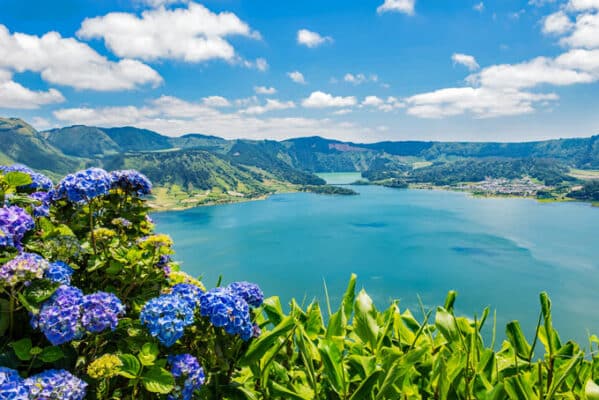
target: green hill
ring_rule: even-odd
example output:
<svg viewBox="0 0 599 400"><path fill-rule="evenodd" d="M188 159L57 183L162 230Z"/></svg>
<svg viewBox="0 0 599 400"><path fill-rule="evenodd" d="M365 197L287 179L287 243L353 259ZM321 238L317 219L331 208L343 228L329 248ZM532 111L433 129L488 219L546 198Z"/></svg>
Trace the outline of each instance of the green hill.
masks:
<svg viewBox="0 0 599 400"><path fill-rule="evenodd" d="M51 175L71 172L79 166L79 161L65 156L61 151L50 144L44 137L28 124L20 119L12 118L0 118L0 158L3 163L8 163L12 162L25 164L35 169L50 172Z"/></svg>
<svg viewBox="0 0 599 400"><path fill-rule="evenodd" d="M53 145L67 155L90 158L107 154L113 154L121 151L120 146L115 142L102 130L98 128L79 125L47 131L43 133L44 137Z"/></svg>

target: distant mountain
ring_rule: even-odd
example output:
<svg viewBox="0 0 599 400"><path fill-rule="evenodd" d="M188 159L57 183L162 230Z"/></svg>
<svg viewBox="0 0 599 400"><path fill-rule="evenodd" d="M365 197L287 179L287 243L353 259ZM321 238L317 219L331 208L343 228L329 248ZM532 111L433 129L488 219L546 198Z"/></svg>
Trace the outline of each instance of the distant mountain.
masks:
<svg viewBox="0 0 599 400"><path fill-rule="evenodd" d="M50 143L38 132L31 126L20 119L12 118L0 118L0 161L3 163L20 163L28 165L32 168L56 174L64 174L74 170L80 165L79 161L68 157Z"/></svg>
<svg viewBox="0 0 599 400"><path fill-rule="evenodd" d="M122 151L121 147L103 130L98 128L79 125L43 132L43 136L54 146L62 151L64 154L79 157L93 157L102 156L106 154L115 154Z"/></svg>

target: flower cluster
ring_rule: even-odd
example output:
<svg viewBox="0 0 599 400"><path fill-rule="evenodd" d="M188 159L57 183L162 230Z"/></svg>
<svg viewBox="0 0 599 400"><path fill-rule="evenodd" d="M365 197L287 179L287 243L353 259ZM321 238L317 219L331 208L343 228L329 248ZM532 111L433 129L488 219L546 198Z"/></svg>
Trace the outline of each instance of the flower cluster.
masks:
<svg viewBox="0 0 599 400"><path fill-rule="evenodd" d="M140 314L140 319L143 325L147 327L151 335L157 338L165 346L170 347L183 336L185 327L194 323L194 309L188 301L176 294L166 294L150 300L143 307Z"/></svg>
<svg viewBox="0 0 599 400"><path fill-rule="evenodd" d="M29 393L27 389L24 385L24 380L20 376L17 371L4 367L0 367L0 400L29 400Z"/></svg>
<svg viewBox="0 0 599 400"><path fill-rule="evenodd" d="M252 336L253 332L253 326L251 320L248 303L241 297L225 288L215 288L203 293L200 297L200 312L202 316L207 317L214 326L224 328L225 332L232 335L237 334L245 341L249 340Z"/></svg>
<svg viewBox="0 0 599 400"><path fill-rule="evenodd" d="M120 367L122 367L123 363L120 358L116 355L112 354L105 354L100 357L88 365L87 371L88 375L93 378L96 379L108 378L116 375L120 371Z"/></svg>
<svg viewBox="0 0 599 400"><path fill-rule="evenodd" d="M84 296L80 289L62 284L56 291L49 300L43 304L38 315L33 316L31 323L34 328L39 328L53 345L60 345L76 339L81 339L86 331L97 333L109 328L114 331L118 323L118 317L124 315L124 307L120 301L115 295L110 293L100 292Z"/></svg>
<svg viewBox="0 0 599 400"><path fill-rule="evenodd" d="M82 306L83 310L82 321L83 326L87 331L97 333L109 328L114 331L118 324L118 317L124 315L125 309L118 297L112 293L98 292L83 297Z"/></svg>
<svg viewBox="0 0 599 400"><path fill-rule="evenodd" d="M120 217L118 218L114 218L111 222L113 225L122 227L128 229L126 228L130 228L132 225L131 221L130 221L125 218Z"/></svg>
<svg viewBox="0 0 599 400"><path fill-rule="evenodd" d="M20 283L28 284L31 280L43 278L45 272L49 267L49 263L39 255L31 253L27 253L23 252L0 267L0 285L3 285L13 287Z"/></svg>
<svg viewBox="0 0 599 400"><path fill-rule="evenodd" d="M174 377L183 381L183 386L177 385L173 391L168 397L168 400L192 400L194 391L199 389L205 383L205 376L204 371L195 357L189 354L181 354L179 355L169 355L167 359L168 364L171 366L171 372Z"/></svg>
<svg viewBox="0 0 599 400"><path fill-rule="evenodd" d="M81 400L85 398L87 383L71 374L65 370L46 370L46 371L26 379L25 378L24 385L29 393L30 399L42 399Z"/></svg>
<svg viewBox="0 0 599 400"><path fill-rule="evenodd" d="M112 184L112 179L109 173L102 169L98 168L91 168L86 170L81 171L68 175L59 182L52 196L54 200L65 199L70 202L77 203L85 203L94 198L108 194Z"/></svg>
<svg viewBox="0 0 599 400"><path fill-rule="evenodd" d="M258 307L262 304L264 299L264 295L262 291L259 286L253 283L247 282L233 282L227 287L230 291L239 296L243 298L250 306L254 307Z"/></svg>
<svg viewBox="0 0 599 400"><path fill-rule="evenodd" d="M9 245L21 249L21 241L26 233L34 228L35 224L32 218L23 208L16 206L4 206L0 208L0 228L3 233L0 237L4 237L7 239L0 239L0 246L6 243L4 246Z"/></svg>
<svg viewBox="0 0 599 400"><path fill-rule="evenodd" d="M48 267L45 272L44 277L54 282L60 283L64 285L70 285L72 275L74 271L70 266L65 263L61 261L50 263Z"/></svg>
<svg viewBox="0 0 599 400"><path fill-rule="evenodd" d="M49 300L43 304L38 315L33 315L31 323L34 328L39 328L53 345L60 345L82 337L84 333L83 329L80 323L81 313L81 304L83 300L83 294L80 289L71 286L62 285L56 291Z"/></svg>
<svg viewBox="0 0 599 400"><path fill-rule="evenodd" d="M181 283L176 285L172 287L172 294L177 295L184 299L184 300L188 302L191 307L194 308L200 305L199 300L201 295L203 291L200 287L190 284L185 283Z"/></svg>
<svg viewBox="0 0 599 400"><path fill-rule="evenodd" d="M49 211L51 197L49 193L45 192L36 192L29 195L29 198L37 202L33 209L33 217L45 217L49 216L50 209Z"/></svg>
<svg viewBox="0 0 599 400"><path fill-rule="evenodd" d="M4 173L15 172L20 172L30 175L32 183L25 186L19 187L19 189L26 190L47 191L51 189L53 185L53 183L49 178L42 174L38 173L23 165L16 164L9 166L0 166L0 170Z"/></svg>
<svg viewBox="0 0 599 400"><path fill-rule="evenodd" d="M152 184L144 175L134 170L120 170L111 172L112 181L112 188L118 188L129 194L135 194L139 196L150 194L152 189Z"/></svg>

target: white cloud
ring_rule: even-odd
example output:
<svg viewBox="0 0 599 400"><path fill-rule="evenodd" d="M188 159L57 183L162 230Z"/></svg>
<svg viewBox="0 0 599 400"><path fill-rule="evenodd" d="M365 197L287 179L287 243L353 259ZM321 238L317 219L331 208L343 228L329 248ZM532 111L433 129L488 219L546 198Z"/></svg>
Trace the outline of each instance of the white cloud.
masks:
<svg viewBox="0 0 599 400"><path fill-rule="evenodd" d="M479 65L476 60L473 56L459 53L454 53L452 56L452 60L454 64L459 64L467 67L470 71L474 71L478 69L479 69Z"/></svg>
<svg viewBox="0 0 599 400"><path fill-rule="evenodd" d="M377 8L377 12L380 14L387 12L400 12L409 15L414 15L415 11L415 0L385 0L383 4Z"/></svg>
<svg viewBox="0 0 599 400"><path fill-rule="evenodd" d="M11 80L0 80L0 108L19 109L36 109L43 105L58 103L62 102L65 100L62 94L56 89L50 89L47 91L33 91L24 87L18 83Z"/></svg>
<svg viewBox="0 0 599 400"><path fill-rule="evenodd" d="M48 120L44 118L40 117L34 117L31 121L31 125L37 130L39 131L49 129L53 127L52 123Z"/></svg>
<svg viewBox="0 0 599 400"><path fill-rule="evenodd" d="M371 95L365 97L361 104L362 107L368 107L376 109L385 112L389 112L395 109L401 108L405 107L405 104L394 97L390 96L385 100L377 96Z"/></svg>
<svg viewBox="0 0 599 400"><path fill-rule="evenodd" d="M483 12L485 7L484 4L485 3L481 1L481 2L474 5L473 8L474 10L479 12Z"/></svg>
<svg viewBox="0 0 599 400"><path fill-rule="evenodd" d="M566 7L568 10L575 11L580 11L599 10L599 0L570 0Z"/></svg>
<svg viewBox="0 0 599 400"><path fill-rule="evenodd" d="M543 32L546 34L556 34L560 35L565 33L571 30L574 25L566 13L562 11L558 11L546 17L543 21Z"/></svg>
<svg viewBox="0 0 599 400"><path fill-rule="evenodd" d="M299 84L306 84L306 82L304 76L301 72L298 71L288 72L287 74L292 81Z"/></svg>
<svg viewBox="0 0 599 400"><path fill-rule="evenodd" d="M555 2L557 0L529 0L528 4L532 6L538 7L542 7L548 4L551 4Z"/></svg>
<svg viewBox="0 0 599 400"><path fill-rule="evenodd" d="M337 110L332 113L334 115L345 115L350 113L354 110L350 109L339 109L341 110Z"/></svg>
<svg viewBox="0 0 599 400"><path fill-rule="evenodd" d="M557 95L551 93L547 94L538 94L520 91L515 89L498 89L464 87L460 88L449 88L421 94L407 98L408 108L407 113L421 118L439 118L464 114L469 112L480 118L485 118L512 115L528 114L534 111L534 104L541 102L554 101L558 99Z"/></svg>
<svg viewBox="0 0 599 400"><path fill-rule="evenodd" d="M253 106L241 111L241 113L249 114L253 114L257 115L262 114L271 111L288 109L297 107L293 101L288 101L284 102L274 99L267 99L265 105L261 106L262 105Z"/></svg>
<svg viewBox="0 0 599 400"><path fill-rule="evenodd" d="M254 91L258 94L268 95L272 95L276 93L278 93L277 92L276 88L272 87L260 86L256 86L255 88L254 86Z"/></svg>
<svg viewBox="0 0 599 400"><path fill-rule="evenodd" d="M163 7L144 11L140 17L134 14L113 12L104 16L85 19L77 33L79 37L87 39L103 39L107 47L115 54L121 57L131 57L145 60L174 59L190 62L201 62L213 59L221 59L234 62L236 54L234 47L224 38L235 35L256 38L261 36L231 12L214 13L202 5L195 3L190 3L187 8L167 9Z"/></svg>
<svg viewBox="0 0 599 400"><path fill-rule="evenodd" d="M384 100L376 96L370 96L365 97L361 104L364 106L367 106L378 107L384 104L385 102Z"/></svg>
<svg viewBox="0 0 599 400"><path fill-rule="evenodd" d="M69 86L79 89L87 89L103 91L132 89L140 85L146 84L159 85L163 80L156 71L148 66L136 60L124 59L117 62L110 61L87 45L72 38L63 38L58 32L49 32L40 37L21 33L11 34L4 25L0 25L0 69L6 69L18 72L30 71L39 73L45 81L56 84Z"/></svg>
<svg viewBox="0 0 599 400"><path fill-rule="evenodd" d="M328 42L333 42L332 38L328 36L322 36L318 33L305 29L300 29L297 33L297 44L304 45L310 48L314 48L319 46Z"/></svg>
<svg viewBox="0 0 599 400"><path fill-rule="evenodd" d="M350 123L340 122L326 118L316 119L296 117L276 118L262 118L252 115L240 113L225 113L207 107L202 104L188 102L177 98L164 96L149 102L147 106L141 107L130 106L97 108L73 108L57 110L53 115L64 124L82 124L111 127L116 126L131 125L160 132L167 135L175 136L191 132L202 132L227 138L278 139L318 135L356 141L364 139L364 135L370 131Z"/></svg>
<svg viewBox="0 0 599 400"><path fill-rule="evenodd" d="M552 58L538 57L532 60L518 64L511 64L495 65L484 69L479 73L469 76L466 80L472 84L476 84L484 87L501 88L513 88L517 89L530 88L544 84L559 86L563 86L581 83L589 83L597 79L587 72L568 68L555 62Z"/></svg>
<svg viewBox="0 0 599 400"><path fill-rule="evenodd" d="M352 96L344 97L339 96L335 97L330 94L320 91L312 92L310 96L302 101L302 105L307 108L315 108L344 107L353 106L357 104L356 98Z"/></svg>
<svg viewBox="0 0 599 400"><path fill-rule="evenodd" d="M225 98L221 96L209 96L202 99L202 103L207 106L210 107L230 107L231 103Z"/></svg>
<svg viewBox="0 0 599 400"><path fill-rule="evenodd" d="M378 82L379 79L377 74L372 74L368 76L362 73L354 74L350 73L346 73L343 79L346 83L347 82L351 83L355 85L359 85L363 83L372 82Z"/></svg>
<svg viewBox="0 0 599 400"><path fill-rule="evenodd" d="M592 49L593 48L599 48L599 13L595 13L591 14L582 14L577 17L571 34L561 40L561 44L573 47L579 47Z"/></svg>

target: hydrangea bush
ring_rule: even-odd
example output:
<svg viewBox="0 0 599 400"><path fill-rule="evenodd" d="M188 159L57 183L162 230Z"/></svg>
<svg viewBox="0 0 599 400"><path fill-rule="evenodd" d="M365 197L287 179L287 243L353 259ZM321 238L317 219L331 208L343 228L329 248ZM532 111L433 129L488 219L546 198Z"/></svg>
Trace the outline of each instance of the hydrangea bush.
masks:
<svg viewBox="0 0 599 400"><path fill-rule="evenodd" d="M144 175L132 170L107 172L96 167L67 175L55 185L49 178L22 165L0 166L0 399L165 399L222 398L224 393L241 392L235 380L241 368L236 364L260 329L255 325L264 296L257 286L243 281L207 291L200 281L182 272L173 260L172 241L168 236L155 234L144 197L151 193L152 185Z"/></svg>

